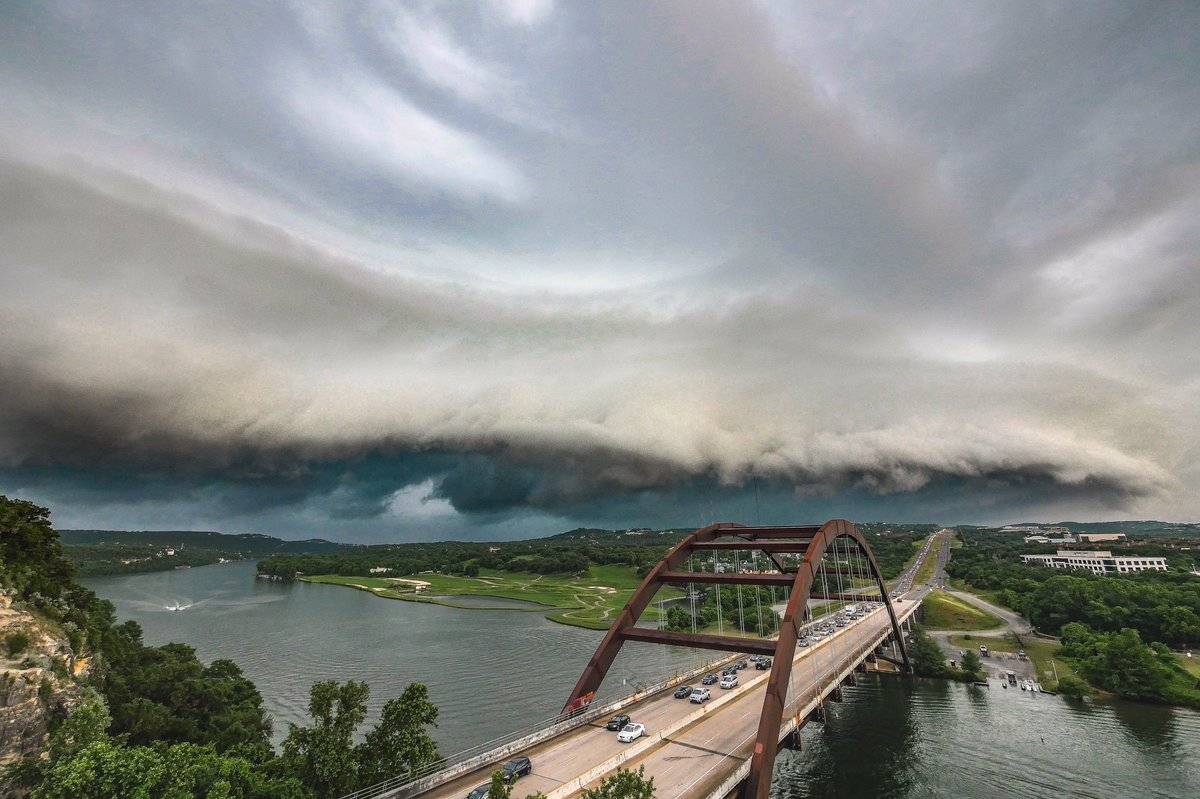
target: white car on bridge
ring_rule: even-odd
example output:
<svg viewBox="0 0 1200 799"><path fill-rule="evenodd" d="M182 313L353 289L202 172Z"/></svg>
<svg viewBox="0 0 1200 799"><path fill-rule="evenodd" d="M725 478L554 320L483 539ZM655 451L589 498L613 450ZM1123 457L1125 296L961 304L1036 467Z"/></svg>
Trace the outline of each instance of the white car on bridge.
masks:
<svg viewBox="0 0 1200 799"><path fill-rule="evenodd" d="M644 724L634 722L627 725L618 733L617 740L623 743L629 743L644 735L646 729Z"/></svg>
<svg viewBox="0 0 1200 799"><path fill-rule="evenodd" d="M738 685L738 679L736 675L727 675L722 677L719 683L719 687L723 689L730 689Z"/></svg>

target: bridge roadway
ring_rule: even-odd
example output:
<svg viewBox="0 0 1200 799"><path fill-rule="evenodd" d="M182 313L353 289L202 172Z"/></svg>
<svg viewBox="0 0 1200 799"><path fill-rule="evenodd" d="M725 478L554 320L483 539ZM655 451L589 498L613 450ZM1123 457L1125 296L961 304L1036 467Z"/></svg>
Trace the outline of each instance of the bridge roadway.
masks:
<svg viewBox="0 0 1200 799"><path fill-rule="evenodd" d="M746 762L750 756L763 701L763 692L769 672L749 669L739 672L740 687L726 691L711 685L713 698L703 707L672 697L671 689L647 697L620 711L647 726L647 736L631 744L618 743L615 733L603 728L607 719L601 719L519 752L531 759L533 772L513 785L512 799L521 799L537 792L548 794L548 799L564 799L578 794L583 786L591 788L616 768L616 759L623 759L622 767L636 769L644 765L647 775L655 778L658 799L705 799ZM891 631L886 611L880 608L809 647L798 649L792 674L785 720L836 686L838 676L861 662ZM464 799L471 790L487 782L495 763L418 794L423 799ZM916 611L927 590L919 589L893 601L898 619L904 621Z"/></svg>

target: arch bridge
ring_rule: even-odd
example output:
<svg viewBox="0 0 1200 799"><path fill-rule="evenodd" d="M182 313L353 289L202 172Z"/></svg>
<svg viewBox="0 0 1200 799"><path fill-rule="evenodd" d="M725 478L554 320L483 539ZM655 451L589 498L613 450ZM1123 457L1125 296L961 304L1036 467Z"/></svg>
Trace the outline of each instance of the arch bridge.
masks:
<svg viewBox="0 0 1200 799"><path fill-rule="evenodd" d="M849 590L829 594L826 579L820 592L813 593L818 576L828 574L827 554L835 555L835 575L873 582L887 613L893 637L899 649L901 666L908 671L909 663L897 616L874 554L856 525L838 518L819 526L784 526L754 527L733 523L714 524L695 531L678 544L649 573L602 640L576 684L564 708L565 714L588 705L626 641L772 656L748 777L740 790L744 799L767 799L798 642L803 624L810 619L809 600L852 601L868 598L852 584ZM721 586L772 586L791 590L775 640L638 627L638 621L663 586L692 586L697 583ZM683 570L696 554L745 551L763 552L776 568L776 573L697 571ZM846 566L854 561L841 558L841 547L854 552L866 568L860 572Z"/></svg>
<svg viewBox="0 0 1200 799"><path fill-rule="evenodd" d="M506 761L520 754L530 759L533 771L513 785L513 799L540 793L548 799L573 799L619 768L645 768L662 799L767 799L779 741L797 746L799 728L811 718L824 719L825 701L838 701L843 687L872 662L889 661L904 671L909 667L901 628L915 613L928 588L911 585L923 562L946 542L933 535L889 594L866 537L849 521L833 520L818 526L752 526L730 523L712 524L687 536L648 573L596 648L558 715L531 724L503 739L460 752L420 773L399 775L343 799L464 799ZM625 644L713 649L718 655L705 663L619 698L594 701L603 681ZM753 670L741 673L740 686L714 692L710 701L696 704L672 698L676 689L739 660L741 655L771 656L768 674ZM624 744L605 728L609 718L620 712L646 724L646 736ZM723 603L743 622L743 599L749 602L760 622L751 635L742 623L733 632L722 628ZM834 603L859 603L859 613L837 613L835 625L815 616L837 608ZM772 607L782 594L782 613L766 612L756 595L769 588ZM716 610L716 619L697 611L697 600ZM736 590L737 604L726 604L727 588ZM664 612L667 602L691 613ZM658 613L647 613L661 591ZM739 554L750 552L749 565Z"/></svg>

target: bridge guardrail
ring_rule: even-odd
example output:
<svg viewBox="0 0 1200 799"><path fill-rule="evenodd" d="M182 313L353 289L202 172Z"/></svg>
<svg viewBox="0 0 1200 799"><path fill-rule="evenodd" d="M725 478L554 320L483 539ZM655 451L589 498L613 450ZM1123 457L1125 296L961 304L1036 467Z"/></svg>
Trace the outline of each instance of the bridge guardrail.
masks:
<svg viewBox="0 0 1200 799"><path fill-rule="evenodd" d="M339 799L403 799L429 790L490 763L500 761L522 750L569 731L589 724L649 696L691 680L722 664L738 659L738 654L706 662L702 666L686 671L595 708L590 708L574 715L559 714L549 725L523 735L516 733L519 737L452 764L441 764L432 773L415 775L406 774L348 794Z"/></svg>

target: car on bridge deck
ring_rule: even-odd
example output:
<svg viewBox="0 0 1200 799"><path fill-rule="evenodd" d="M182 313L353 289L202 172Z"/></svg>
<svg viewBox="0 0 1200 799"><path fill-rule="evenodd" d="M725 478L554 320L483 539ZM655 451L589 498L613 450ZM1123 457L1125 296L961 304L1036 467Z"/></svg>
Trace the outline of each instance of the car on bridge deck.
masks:
<svg viewBox="0 0 1200 799"><path fill-rule="evenodd" d="M475 788L469 793L467 799L486 799L490 791L490 783L486 783Z"/></svg>
<svg viewBox="0 0 1200 799"><path fill-rule="evenodd" d="M631 720L629 716L624 714L615 716L607 723L606 728L611 731L619 731L629 724Z"/></svg>
<svg viewBox="0 0 1200 799"><path fill-rule="evenodd" d="M723 689L730 689L738 685L738 679L735 673L732 675L727 675L720 680L719 687Z"/></svg>
<svg viewBox="0 0 1200 799"><path fill-rule="evenodd" d="M505 782L509 783L513 783L521 777L532 773L532 767L531 760L527 757L522 756L514 759L506 763L503 767L503 771Z"/></svg>
<svg viewBox="0 0 1200 799"><path fill-rule="evenodd" d="M701 681L701 685L712 685L717 683L719 678L716 674L707 674Z"/></svg>
<svg viewBox="0 0 1200 799"><path fill-rule="evenodd" d="M711 692L706 688L695 688L690 695L690 702L698 704L701 704L711 698Z"/></svg>
<svg viewBox="0 0 1200 799"><path fill-rule="evenodd" d="M644 735L646 729L644 724L634 722L626 725L617 735L617 740L623 743L629 743Z"/></svg>
<svg viewBox="0 0 1200 799"><path fill-rule="evenodd" d="M690 697L693 689L688 685L682 685L676 689L673 695L675 699L682 699Z"/></svg>
<svg viewBox="0 0 1200 799"><path fill-rule="evenodd" d="M769 670L772 666L772 660L769 658L762 658L755 662L755 666L756 670Z"/></svg>

